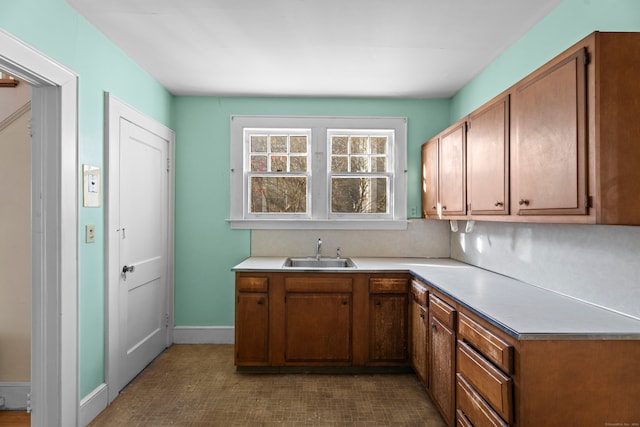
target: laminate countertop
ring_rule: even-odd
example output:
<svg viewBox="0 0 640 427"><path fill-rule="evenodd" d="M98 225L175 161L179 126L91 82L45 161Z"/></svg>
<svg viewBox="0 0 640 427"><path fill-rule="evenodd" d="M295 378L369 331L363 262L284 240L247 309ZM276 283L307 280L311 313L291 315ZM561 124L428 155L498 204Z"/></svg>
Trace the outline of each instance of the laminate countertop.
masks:
<svg viewBox="0 0 640 427"><path fill-rule="evenodd" d="M410 273L518 340L553 339L613 339L640 340L640 320L505 276L451 259L415 258L379 258L351 257L356 269L324 269L320 270L282 267L287 257L250 257L231 269L235 271L298 272L364 273L397 271Z"/></svg>

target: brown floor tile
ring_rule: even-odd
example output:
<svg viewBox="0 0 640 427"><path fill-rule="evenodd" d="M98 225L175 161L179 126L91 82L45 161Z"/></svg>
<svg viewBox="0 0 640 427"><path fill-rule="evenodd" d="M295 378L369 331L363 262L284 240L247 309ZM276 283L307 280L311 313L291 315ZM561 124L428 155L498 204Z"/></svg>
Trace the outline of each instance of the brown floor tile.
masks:
<svg viewBox="0 0 640 427"><path fill-rule="evenodd" d="M233 345L174 345L162 354L125 388L114 402L91 423L90 427L131 426L190 426L360 426L416 426L445 427L444 423L416 377L410 374L329 375L325 374L253 374L236 372L233 362Z"/></svg>

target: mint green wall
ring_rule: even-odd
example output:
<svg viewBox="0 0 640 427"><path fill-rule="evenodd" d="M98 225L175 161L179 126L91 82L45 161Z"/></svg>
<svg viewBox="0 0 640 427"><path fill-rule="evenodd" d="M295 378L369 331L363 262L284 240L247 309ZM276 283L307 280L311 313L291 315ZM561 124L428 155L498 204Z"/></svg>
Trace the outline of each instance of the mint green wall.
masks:
<svg viewBox="0 0 640 427"><path fill-rule="evenodd" d="M172 96L142 69L62 0L21 0L3 3L0 15L0 27L78 74L79 80L79 165L88 164L104 167L103 158L103 105L104 91L109 91L120 99L164 124L170 124ZM105 381L104 367L105 335L104 240L104 208L81 208L79 214L80 241L79 246L79 343L80 397L85 396ZM96 242L92 244L84 244L84 227L87 223L97 225Z"/></svg>
<svg viewBox="0 0 640 427"><path fill-rule="evenodd" d="M540 66L594 31L640 31L640 0L564 0L542 20L477 76L453 97L451 109L451 123L461 118L515 83Z"/></svg>
<svg viewBox="0 0 640 427"><path fill-rule="evenodd" d="M338 99L177 97L174 106L174 128L177 134L176 151L176 242L175 321L178 326L234 325L234 285L231 267L250 255L250 235L248 231L231 230L226 220L229 215L229 203L230 115L241 115L406 116L408 120L408 212L415 206L420 213L421 196L420 187L420 146L426 139L446 126L449 119L449 100Z"/></svg>

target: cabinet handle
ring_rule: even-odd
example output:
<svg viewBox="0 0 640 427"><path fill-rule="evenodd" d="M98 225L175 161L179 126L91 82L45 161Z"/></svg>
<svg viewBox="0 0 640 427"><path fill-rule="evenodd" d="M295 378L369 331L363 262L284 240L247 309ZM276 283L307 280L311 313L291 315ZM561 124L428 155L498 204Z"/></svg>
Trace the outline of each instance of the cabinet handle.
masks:
<svg viewBox="0 0 640 427"><path fill-rule="evenodd" d="M437 328L436 324L435 323L431 323L433 324L431 325L433 330L436 330Z"/></svg>
<svg viewBox="0 0 640 427"><path fill-rule="evenodd" d="M380 300L376 300L375 303L376 306L380 306L381 305L381 301Z"/></svg>
<svg viewBox="0 0 640 427"><path fill-rule="evenodd" d="M442 206L442 210L445 211L446 211L447 207L446 209L446 206Z"/></svg>
<svg viewBox="0 0 640 427"><path fill-rule="evenodd" d="M425 316L424 313L420 313L419 316L420 318L424 319Z"/></svg>
<svg viewBox="0 0 640 427"><path fill-rule="evenodd" d="M432 206L431 210L436 210L436 206Z"/></svg>
<svg viewBox="0 0 640 427"><path fill-rule="evenodd" d="M530 202L528 201L530 200L524 199L520 199L518 203L522 206L523 205L528 206Z"/></svg>
<svg viewBox="0 0 640 427"><path fill-rule="evenodd" d="M503 206L503 202L497 201L496 201L494 205L496 207Z"/></svg>
<svg viewBox="0 0 640 427"><path fill-rule="evenodd" d="M347 300L343 300L341 303L343 304L341 305L347 305L348 303L348 301Z"/></svg>
<svg viewBox="0 0 640 427"><path fill-rule="evenodd" d="M259 299L257 302L258 305L262 305L264 304L264 300L263 299Z"/></svg>

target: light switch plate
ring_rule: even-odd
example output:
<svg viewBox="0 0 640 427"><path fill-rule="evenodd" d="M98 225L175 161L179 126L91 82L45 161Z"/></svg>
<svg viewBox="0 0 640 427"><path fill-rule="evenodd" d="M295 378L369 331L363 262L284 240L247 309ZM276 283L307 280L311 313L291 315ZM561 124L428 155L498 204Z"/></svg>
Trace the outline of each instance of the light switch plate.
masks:
<svg viewBox="0 0 640 427"><path fill-rule="evenodd" d="M85 242L88 243L94 243L95 241L95 225L86 225Z"/></svg>

